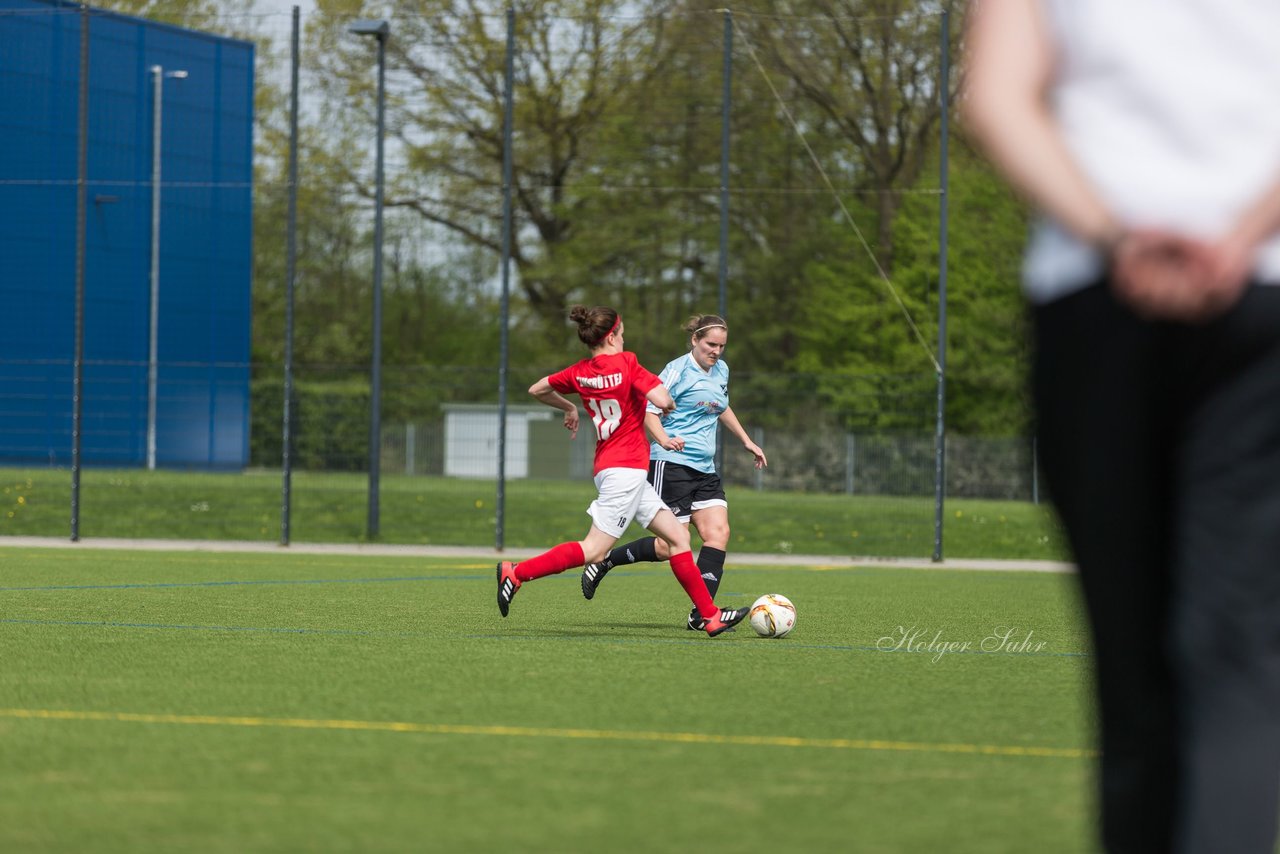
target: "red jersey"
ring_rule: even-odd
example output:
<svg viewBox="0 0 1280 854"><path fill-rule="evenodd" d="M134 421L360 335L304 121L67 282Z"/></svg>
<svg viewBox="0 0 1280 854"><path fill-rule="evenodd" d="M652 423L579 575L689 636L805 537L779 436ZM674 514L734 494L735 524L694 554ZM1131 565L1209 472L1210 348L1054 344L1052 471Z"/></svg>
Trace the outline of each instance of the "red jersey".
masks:
<svg viewBox="0 0 1280 854"><path fill-rule="evenodd" d="M649 445L643 426L648 392L662 383L659 378L639 364L634 352L600 355L582 361L548 377L549 384L560 394L578 394L588 410L596 429L597 442L593 475L604 469L616 467L648 470L650 456Z"/></svg>

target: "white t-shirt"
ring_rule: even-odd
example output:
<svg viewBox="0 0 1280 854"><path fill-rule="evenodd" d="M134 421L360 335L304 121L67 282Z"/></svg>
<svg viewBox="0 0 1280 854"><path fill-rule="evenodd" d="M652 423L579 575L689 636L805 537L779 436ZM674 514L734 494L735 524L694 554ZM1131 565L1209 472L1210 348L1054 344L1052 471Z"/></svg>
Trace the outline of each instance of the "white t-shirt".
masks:
<svg viewBox="0 0 1280 854"><path fill-rule="evenodd" d="M1070 151L1107 206L1129 227L1163 227L1206 239L1223 234L1243 211L1280 178L1280 0L1040 0L1059 60L1051 103ZM1100 278L1104 271L1101 255L1052 222L1041 222L1035 230L1023 266L1024 287L1032 301L1045 302L1070 293ZM1280 236L1260 248L1255 271L1257 280L1280 285Z"/></svg>

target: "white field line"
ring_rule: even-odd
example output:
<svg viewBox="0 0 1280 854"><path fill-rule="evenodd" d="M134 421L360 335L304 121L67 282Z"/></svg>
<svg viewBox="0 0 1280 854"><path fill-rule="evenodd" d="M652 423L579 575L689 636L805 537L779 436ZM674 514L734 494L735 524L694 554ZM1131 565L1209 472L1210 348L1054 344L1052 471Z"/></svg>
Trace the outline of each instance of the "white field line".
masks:
<svg viewBox="0 0 1280 854"><path fill-rule="evenodd" d="M78 542L56 537L0 536L0 548L38 548L130 550L172 552L198 552L351 555L421 558L462 558L492 560L521 560L538 554L540 550L515 548L502 551L484 547L408 545L307 543L284 546L270 542L201 540L93 538L81 538ZM986 571L1020 571L1062 573L1074 571L1074 565L1068 562L1022 559L1007 560L989 559L946 559L938 563L926 558L891 558L868 556L851 556L741 553L731 552L730 562L737 565L780 566L800 566L833 569L860 567Z"/></svg>

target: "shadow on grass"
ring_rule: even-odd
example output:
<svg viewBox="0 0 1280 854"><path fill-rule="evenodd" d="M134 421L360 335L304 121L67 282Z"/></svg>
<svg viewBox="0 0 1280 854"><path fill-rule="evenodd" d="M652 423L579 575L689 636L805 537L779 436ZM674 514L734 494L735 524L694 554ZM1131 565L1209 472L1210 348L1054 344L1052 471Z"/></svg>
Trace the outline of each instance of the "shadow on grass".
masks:
<svg viewBox="0 0 1280 854"><path fill-rule="evenodd" d="M705 638L705 632L691 631L682 626L669 623L639 622L610 622L539 629L519 629L503 637L539 639L573 639L577 638L622 639L632 638L636 639L685 640ZM729 629L728 635L737 634L737 629ZM497 635L487 635L487 637L500 637Z"/></svg>

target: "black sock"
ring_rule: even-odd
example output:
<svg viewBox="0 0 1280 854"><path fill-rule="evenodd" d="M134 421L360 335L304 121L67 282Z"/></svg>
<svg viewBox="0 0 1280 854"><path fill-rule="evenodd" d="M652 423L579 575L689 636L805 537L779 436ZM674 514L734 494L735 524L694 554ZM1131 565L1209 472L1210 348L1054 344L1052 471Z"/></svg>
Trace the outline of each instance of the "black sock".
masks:
<svg viewBox="0 0 1280 854"><path fill-rule="evenodd" d="M714 600L723 575L726 552L720 549L704 546L700 549L697 561L697 565L709 592Z"/></svg>
<svg viewBox="0 0 1280 854"><path fill-rule="evenodd" d="M625 565L637 562L657 562L659 559L656 552L656 538L651 536L642 538L622 546L615 547L600 564L606 570L611 569L616 566Z"/></svg>

